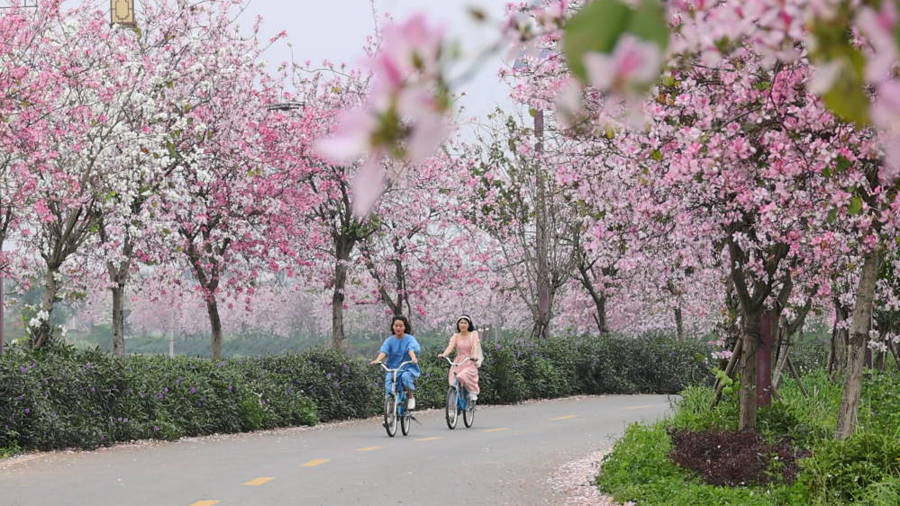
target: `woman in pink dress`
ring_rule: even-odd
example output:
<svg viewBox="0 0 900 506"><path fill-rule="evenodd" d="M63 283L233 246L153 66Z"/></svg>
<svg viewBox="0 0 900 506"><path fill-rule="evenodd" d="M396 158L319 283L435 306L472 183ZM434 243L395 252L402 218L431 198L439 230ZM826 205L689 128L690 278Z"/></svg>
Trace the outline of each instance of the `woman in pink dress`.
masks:
<svg viewBox="0 0 900 506"><path fill-rule="evenodd" d="M448 346L438 357L447 357L455 349L457 353L454 362L461 364L450 368L448 378L449 384L453 384L455 374L459 381L460 385L466 389L470 400L476 400L479 392L479 384L478 369L484 360L479 335L469 316L463 315L458 318L456 325L457 332L451 336Z"/></svg>

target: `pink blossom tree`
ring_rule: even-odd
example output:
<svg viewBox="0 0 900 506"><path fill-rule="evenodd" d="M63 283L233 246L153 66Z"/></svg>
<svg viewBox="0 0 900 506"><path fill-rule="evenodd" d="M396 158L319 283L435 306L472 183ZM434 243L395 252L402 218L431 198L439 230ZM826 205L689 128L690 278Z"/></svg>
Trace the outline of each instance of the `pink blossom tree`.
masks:
<svg viewBox="0 0 900 506"><path fill-rule="evenodd" d="M293 210L288 207L309 205L302 197L286 191L290 183L307 171L305 161L287 146L296 146L298 139L289 129L279 128L267 107L278 101L279 85L265 74L260 63L261 46L255 37L244 37L234 20L232 4L226 2L203 7L193 6L186 13L192 16L191 26L201 28L208 37L191 37L192 44L181 48L173 68L167 71L168 80L160 83L172 92L162 99L167 106L164 110L174 123L164 145L178 165L167 178L159 193L158 227L173 235L169 249L183 260L194 275L199 293L204 299L212 335L211 346L213 359L220 359L223 333L218 300L226 291L251 295L262 272L276 270L291 263L286 246L274 240L284 236L285 219Z"/></svg>

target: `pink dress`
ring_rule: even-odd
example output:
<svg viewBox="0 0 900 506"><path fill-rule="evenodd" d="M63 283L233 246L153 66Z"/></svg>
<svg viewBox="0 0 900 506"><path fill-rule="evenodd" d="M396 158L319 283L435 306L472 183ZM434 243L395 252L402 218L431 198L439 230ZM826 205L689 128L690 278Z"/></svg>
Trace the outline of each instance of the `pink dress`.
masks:
<svg viewBox="0 0 900 506"><path fill-rule="evenodd" d="M476 349L479 339L477 332L471 332L466 338L459 334L456 334L450 339L455 343L456 355L454 362L458 363L462 362L462 366L451 366L448 376L448 381L452 385L454 381L454 372L459 380L460 385L470 392L476 394L480 393L479 382L478 368L475 361L465 360L470 357L476 357Z"/></svg>

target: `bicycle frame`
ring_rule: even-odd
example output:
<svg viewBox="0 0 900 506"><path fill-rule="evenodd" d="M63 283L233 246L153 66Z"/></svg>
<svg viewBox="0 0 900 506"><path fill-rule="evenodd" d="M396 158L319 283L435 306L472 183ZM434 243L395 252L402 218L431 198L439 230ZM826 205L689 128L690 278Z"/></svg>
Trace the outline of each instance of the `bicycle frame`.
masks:
<svg viewBox="0 0 900 506"><path fill-rule="evenodd" d="M398 367L393 369L389 368L382 362L378 362L384 370L392 374L392 388L391 395L399 399L396 416L405 416L407 410L406 407L406 388L401 389L398 398L398 375L406 365L414 363L411 361L406 361L401 363Z"/></svg>
<svg viewBox="0 0 900 506"><path fill-rule="evenodd" d="M452 371L454 381L451 386L457 391L457 406L459 410L466 410L468 407L468 392L459 382L456 372ZM446 355L444 358L451 366L461 366L465 361L460 363L452 362ZM473 360L472 358L468 358L465 360Z"/></svg>

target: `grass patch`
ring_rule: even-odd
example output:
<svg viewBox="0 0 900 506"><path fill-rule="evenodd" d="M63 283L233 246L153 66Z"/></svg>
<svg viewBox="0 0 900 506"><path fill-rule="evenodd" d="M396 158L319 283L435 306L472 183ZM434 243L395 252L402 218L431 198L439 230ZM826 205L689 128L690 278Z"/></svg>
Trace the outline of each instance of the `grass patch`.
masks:
<svg viewBox="0 0 900 506"><path fill-rule="evenodd" d="M795 447L808 450L812 455L796 462L801 471L791 485L781 479L745 486L718 486L704 483L699 475L672 463L673 445L670 432L695 431L735 431L738 412L736 395L726 397L715 407L711 408L712 390L707 387L690 387L685 389L675 413L670 419L650 426L633 424L604 461L596 484L618 501L633 501L643 504L825 505L850 503L885 506L900 504L900 376L897 370L867 373L859 413L859 426L856 435L843 441L833 440L842 385L831 381L823 370L815 370L800 379L808 395L802 393L796 380L788 379L782 386L777 400L759 413L759 434L764 442L790 441ZM782 471L777 465L769 473Z"/></svg>

